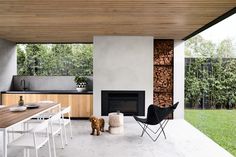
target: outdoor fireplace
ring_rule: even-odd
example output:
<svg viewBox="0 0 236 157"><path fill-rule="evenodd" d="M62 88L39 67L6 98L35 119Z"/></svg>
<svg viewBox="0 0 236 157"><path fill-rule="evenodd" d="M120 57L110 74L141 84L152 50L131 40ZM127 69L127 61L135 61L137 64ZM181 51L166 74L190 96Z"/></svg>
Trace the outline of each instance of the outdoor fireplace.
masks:
<svg viewBox="0 0 236 157"><path fill-rule="evenodd" d="M111 90L103 90L102 93L102 116L106 116L109 114L107 113L119 111L123 113L125 114L123 115L129 116L133 115L144 116L145 108L145 91L129 91Z"/></svg>

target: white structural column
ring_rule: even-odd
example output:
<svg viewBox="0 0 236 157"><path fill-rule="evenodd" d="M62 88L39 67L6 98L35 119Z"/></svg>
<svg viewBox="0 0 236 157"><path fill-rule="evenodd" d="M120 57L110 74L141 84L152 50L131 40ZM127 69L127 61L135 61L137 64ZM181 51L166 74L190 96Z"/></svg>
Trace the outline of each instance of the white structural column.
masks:
<svg viewBox="0 0 236 157"><path fill-rule="evenodd" d="M174 103L178 101L179 103L179 105L174 113L174 118L177 119L184 119L184 88L185 70L185 66L184 49L184 41L182 40L175 40L174 43L174 100L173 98Z"/></svg>

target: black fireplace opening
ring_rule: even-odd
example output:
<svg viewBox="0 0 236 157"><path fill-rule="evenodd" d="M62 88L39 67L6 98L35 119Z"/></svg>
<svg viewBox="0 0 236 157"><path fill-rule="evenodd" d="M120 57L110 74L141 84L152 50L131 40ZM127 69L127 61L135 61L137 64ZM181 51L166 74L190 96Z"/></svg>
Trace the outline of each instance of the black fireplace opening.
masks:
<svg viewBox="0 0 236 157"><path fill-rule="evenodd" d="M109 114L107 113L119 111L123 113L127 116L135 115L140 116L144 116L145 106L145 91L127 91L107 90L103 90L101 94L102 94L102 103L101 101L102 107L102 116L106 116Z"/></svg>

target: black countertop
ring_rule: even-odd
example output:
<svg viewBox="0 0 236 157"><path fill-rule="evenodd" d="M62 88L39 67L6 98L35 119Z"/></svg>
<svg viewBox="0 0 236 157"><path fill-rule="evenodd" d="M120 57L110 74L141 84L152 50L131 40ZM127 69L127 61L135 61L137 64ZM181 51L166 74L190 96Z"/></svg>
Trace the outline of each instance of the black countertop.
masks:
<svg viewBox="0 0 236 157"><path fill-rule="evenodd" d="M85 91L79 92L76 90L31 90L27 91L1 91L1 94L93 94L93 91Z"/></svg>

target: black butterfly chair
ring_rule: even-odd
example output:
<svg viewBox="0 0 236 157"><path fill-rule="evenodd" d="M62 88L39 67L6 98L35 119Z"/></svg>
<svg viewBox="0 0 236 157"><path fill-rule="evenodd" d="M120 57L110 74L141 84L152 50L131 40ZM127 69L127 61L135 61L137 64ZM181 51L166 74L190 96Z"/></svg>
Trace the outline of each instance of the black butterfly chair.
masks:
<svg viewBox="0 0 236 157"><path fill-rule="evenodd" d="M159 137L162 132L166 140L166 135L164 131L164 129L167 124L169 120L167 117L169 114L173 113L179 103L179 101L172 106L165 108L161 108L155 105L151 105L148 107L147 118L140 118L136 116L133 116L134 118L142 128L143 130L141 136L142 137L144 133L145 131L149 137L155 142ZM156 125L159 124L160 126L156 131L152 130L148 125ZM147 130L147 129L151 131L153 134L157 134L159 131L159 133L155 139L152 135L151 137L150 133Z"/></svg>

